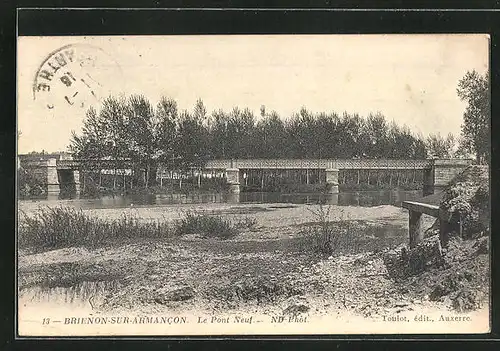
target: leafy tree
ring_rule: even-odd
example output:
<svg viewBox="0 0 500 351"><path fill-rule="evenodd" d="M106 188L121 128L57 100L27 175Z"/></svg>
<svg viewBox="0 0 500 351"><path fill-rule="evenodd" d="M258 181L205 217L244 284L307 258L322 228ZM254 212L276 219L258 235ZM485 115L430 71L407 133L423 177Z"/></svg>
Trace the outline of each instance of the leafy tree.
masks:
<svg viewBox="0 0 500 351"><path fill-rule="evenodd" d="M177 132L179 119L177 105L176 101L170 98L162 97L157 105L156 114L159 124L159 128L157 137L159 146L159 161L165 164L169 164L173 168L175 168L177 155L176 144Z"/></svg>
<svg viewBox="0 0 500 351"><path fill-rule="evenodd" d="M457 93L460 99L468 104L463 116L464 118L462 126L462 144L464 149L476 155L476 162L481 163L488 162L490 153L490 122L491 118L489 74L487 73L483 76L476 71L474 70L466 73L464 77L458 83Z"/></svg>
<svg viewBox="0 0 500 351"><path fill-rule="evenodd" d="M385 118L380 112L374 115L370 114L366 120L365 127L365 132L368 138L368 145L365 150L368 157L373 158L385 158L388 150L387 144L388 132L388 127Z"/></svg>
<svg viewBox="0 0 500 351"><path fill-rule="evenodd" d="M198 99L195 105L194 110L194 114L193 114L195 118L203 123L205 123L207 120L207 112L203 102L202 99Z"/></svg>
<svg viewBox="0 0 500 351"><path fill-rule="evenodd" d="M320 159L323 158L336 158L337 154L337 148L340 143L338 129L340 120L338 116L334 113L330 114L320 113L317 117L315 121L315 132L314 132L316 143L315 147L316 151L316 157Z"/></svg>
<svg viewBox="0 0 500 351"><path fill-rule="evenodd" d="M176 148L180 163L180 168L183 170L187 170L193 167L202 167L203 164L207 157L208 153L207 147L208 143L207 131L199 114L191 114L184 110L181 114L177 133Z"/></svg>
<svg viewBox="0 0 500 351"><path fill-rule="evenodd" d="M273 112L265 116L255 125L254 140L255 155L259 158L278 158L287 157L287 134L283 121L274 110Z"/></svg>
<svg viewBox="0 0 500 351"><path fill-rule="evenodd" d="M456 142L455 138L453 134L449 133L446 138L442 137L439 133L435 134L431 134L426 138L425 143L426 151L428 157L435 158L453 158L455 154L455 150Z"/></svg>
<svg viewBox="0 0 500 351"><path fill-rule="evenodd" d="M147 98L142 95L132 95L129 99L127 134L128 150L130 157L134 164L139 166L145 173L145 183L146 187L155 182L156 178L156 172L160 157L160 149L158 141L161 135L161 125L160 121L155 114L153 107Z"/></svg>
<svg viewBox="0 0 500 351"><path fill-rule="evenodd" d="M240 158L254 158L256 153L255 143L253 139L255 132L255 117L251 111L247 108L239 113L234 113L232 121L235 128L236 134L236 140L235 149L236 153L235 157Z"/></svg>
<svg viewBox="0 0 500 351"><path fill-rule="evenodd" d="M317 146L317 141L314 134L315 128L315 119L313 114L304 107L302 107L299 113L295 113L287 124L287 137L289 141L290 153L290 158L312 158L316 157L315 146Z"/></svg>
<svg viewBox="0 0 500 351"><path fill-rule="evenodd" d="M210 157L215 158L221 158L223 159L232 157L230 147L228 144L228 130L229 116L223 111L220 109L213 112L210 119L209 134L209 141L210 148L209 153Z"/></svg>
<svg viewBox="0 0 500 351"><path fill-rule="evenodd" d="M364 126L364 121L358 114L350 115L348 113L344 113L338 127L340 143L338 151L336 154L338 158L359 158L365 156L365 153L368 140L363 134L365 129Z"/></svg>
<svg viewBox="0 0 500 351"><path fill-rule="evenodd" d="M420 135L414 135L407 127L389 123L381 113L371 114L366 118L353 114L344 113L341 117L334 113L314 113L304 108L287 119L282 119L276 112L266 113L265 107L261 108L261 117L257 122L253 113L247 108L243 109L235 108L229 112L217 110L208 115L202 100L198 99L192 112L184 111L180 114L176 101L163 96L155 106L143 95L133 95L129 97L110 97L104 100L99 112L92 108L87 111L84 125L80 134L73 133L70 148L76 158L93 161L110 159L117 160L116 166L121 167L130 160L134 166L135 182L139 180L138 171L142 171L145 187L155 183L157 166L168 167L173 170L188 170L194 167L200 167L209 159L250 158L397 158L425 158L427 152L436 157L452 157L454 139L433 135L426 138ZM101 164L90 161L88 167L96 165L100 177Z"/></svg>

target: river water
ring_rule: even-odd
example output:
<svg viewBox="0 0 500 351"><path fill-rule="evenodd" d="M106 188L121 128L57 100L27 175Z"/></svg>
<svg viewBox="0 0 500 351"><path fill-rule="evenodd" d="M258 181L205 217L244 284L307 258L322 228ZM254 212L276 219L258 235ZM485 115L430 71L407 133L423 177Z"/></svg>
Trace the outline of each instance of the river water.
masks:
<svg viewBox="0 0 500 351"><path fill-rule="evenodd" d="M352 191L329 195L323 195L319 193L293 193L289 194L274 192L252 192L236 194L218 193L167 194L155 195L108 195L95 198L86 198L75 194L66 198L56 195L51 195L36 198L20 199L21 202L33 202L49 206L58 206L68 204L85 209L122 208L133 206L146 207L155 207L168 205L185 204L240 203L244 204L275 203L308 204L327 203L340 206L358 206L367 207L385 205L391 205L399 207L403 201L414 200L422 196L422 190L405 191L401 190L382 190L380 191Z"/></svg>

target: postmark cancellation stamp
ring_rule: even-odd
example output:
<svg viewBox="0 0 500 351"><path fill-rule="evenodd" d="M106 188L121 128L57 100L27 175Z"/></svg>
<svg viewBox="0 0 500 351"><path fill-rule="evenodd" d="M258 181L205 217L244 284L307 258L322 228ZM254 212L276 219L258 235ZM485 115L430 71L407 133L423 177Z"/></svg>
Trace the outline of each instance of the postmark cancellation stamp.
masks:
<svg viewBox="0 0 500 351"><path fill-rule="evenodd" d="M43 104L48 109L54 109L61 105L83 108L87 108L90 103L100 99L105 92L107 77L121 77L121 67L114 59L99 47L87 44L71 44L62 47L50 53L43 61L36 72L33 83L33 98Z"/></svg>

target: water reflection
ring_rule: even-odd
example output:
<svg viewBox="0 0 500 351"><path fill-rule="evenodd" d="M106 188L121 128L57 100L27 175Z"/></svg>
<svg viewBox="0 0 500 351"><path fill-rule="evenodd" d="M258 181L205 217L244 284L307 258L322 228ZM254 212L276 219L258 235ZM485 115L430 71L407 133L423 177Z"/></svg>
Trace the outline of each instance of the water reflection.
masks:
<svg viewBox="0 0 500 351"><path fill-rule="evenodd" d="M310 204L325 203L343 206L358 206L367 207L383 205L389 205L400 206L403 201L416 199L422 196L422 190L407 191L387 190L381 191L369 191L343 192L326 195L318 193L293 193L289 194L274 192L252 192L235 194L223 193L213 193L167 194L155 195L151 194L131 195L109 195L98 198L86 198L77 194L61 196L51 195L34 199L21 199L21 201L39 201L48 205L56 205L70 200L74 205L84 208L115 208L139 206L156 206L178 204L228 203L277 203Z"/></svg>

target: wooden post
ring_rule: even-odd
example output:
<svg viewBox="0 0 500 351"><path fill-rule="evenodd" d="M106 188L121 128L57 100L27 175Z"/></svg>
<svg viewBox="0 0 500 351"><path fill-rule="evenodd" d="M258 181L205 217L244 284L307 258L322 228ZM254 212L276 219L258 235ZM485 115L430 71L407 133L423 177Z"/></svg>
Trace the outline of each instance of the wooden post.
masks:
<svg viewBox="0 0 500 351"><path fill-rule="evenodd" d="M422 213L415 211L409 210L409 234L410 244L409 242L410 249L414 248L418 243L422 241L423 237L420 230L421 217Z"/></svg>
<svg viewBox="0 0 500 351"><path fill-rule="evenodd" d="M443 219L443 216L440 215L439 222L439 237L441 244L442 247L445 248L448 246L449 232L449 224L447 220Z"/></svg>

